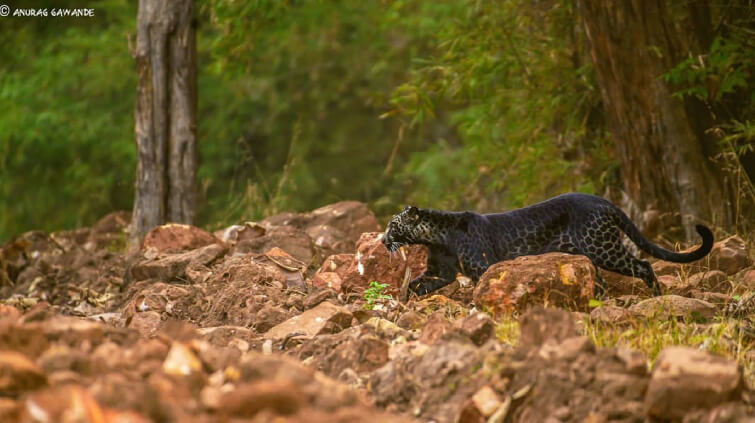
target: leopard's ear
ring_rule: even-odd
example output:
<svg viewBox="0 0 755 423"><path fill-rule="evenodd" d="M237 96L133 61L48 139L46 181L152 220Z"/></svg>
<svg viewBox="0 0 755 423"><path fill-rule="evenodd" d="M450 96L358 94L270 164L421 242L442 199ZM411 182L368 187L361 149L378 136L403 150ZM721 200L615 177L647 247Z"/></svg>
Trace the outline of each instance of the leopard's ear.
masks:
<svg viewBox="0 0 755 423"><path fill-rule="evenodd" d="M407 216L408 217L412 220L417 220L415 219L419 218L420 213L418 208L414 206L407 206L407 208L405 209Z"/></svg>

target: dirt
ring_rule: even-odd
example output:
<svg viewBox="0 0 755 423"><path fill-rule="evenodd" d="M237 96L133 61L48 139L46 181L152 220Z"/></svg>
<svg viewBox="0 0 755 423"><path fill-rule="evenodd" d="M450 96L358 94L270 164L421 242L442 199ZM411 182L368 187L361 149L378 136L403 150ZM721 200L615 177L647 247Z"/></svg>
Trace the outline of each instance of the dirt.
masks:
<svg viewBox="0 0 755 423"><path fill-rule="evenodd" d="M165 225L153 230L138 251L126 252L128 212L110 213L91 228L48 234L37 231L20 235L0 248L0 422L359 422L643 422L647 421L722 422L753 421L755 392L738 362L694 348L665 348L651 369L651 357L622 347L600 348L584 335L586 322L621 325L640 319L677 319L681 326L730 317L740 318L739 337L745 340L755 311L751 280L755 270L741 238L720 241L709 263L683 266L659 262L654 264L669 295L652 299L632 278L605 278L614 288L602 302L589 301L595 272L579 257L559 255L525 258L496 265L477 287L462 276L435 295L398 302L405 281L422 271L424 248L405 248L392 256L382 247L377 220L364 204L344 201L305 214L285 213L257 222L244 222L213 234L187 225ZM373 297L365 294L371 280L386 286ZM517 319L518 337L508 331Z"/></svg>

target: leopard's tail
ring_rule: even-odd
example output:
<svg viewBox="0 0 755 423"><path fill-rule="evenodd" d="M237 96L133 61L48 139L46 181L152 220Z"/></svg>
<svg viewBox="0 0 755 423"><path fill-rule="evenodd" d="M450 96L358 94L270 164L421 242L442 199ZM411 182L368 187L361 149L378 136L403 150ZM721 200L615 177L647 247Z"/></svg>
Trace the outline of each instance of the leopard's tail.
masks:
<svg viewBox="0 0 755 423"><path fill-rule="evenodd" d="M706 256L711 250L713 246L714 240L713 234L709 228L703 225L699 224L695 226L698 233L702 239L702 245L693 251L686 253L679 253L665 249L654 244L644 237L640 231L624 212L614 205L616 213L614 215L617 224L640 249L657 258L667 261L679 263L689 263L700 259Z"/></svg>

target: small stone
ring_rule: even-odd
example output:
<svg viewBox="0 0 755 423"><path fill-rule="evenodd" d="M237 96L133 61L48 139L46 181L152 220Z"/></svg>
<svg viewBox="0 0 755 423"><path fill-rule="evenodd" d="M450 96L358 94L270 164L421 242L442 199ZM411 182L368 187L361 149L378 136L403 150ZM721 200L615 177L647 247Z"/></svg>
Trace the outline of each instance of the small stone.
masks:
<svg viewBox="0 0 755 423"><path fill-rule="evenodd" d="M167 356L162 365L162 370L167 374L177 376L188 376L200 372L202 368L202 363L192 351L189 347L182 343L178 342L173 342Z"/></svg>
<svg viewBox="0 0 755 423"><path fill-rule="evenodd" d="M491 387L486 385L480 389L473 395L472 400L476 407L483 416L488 417L494 413L502 403L498 395Z"/></svg>

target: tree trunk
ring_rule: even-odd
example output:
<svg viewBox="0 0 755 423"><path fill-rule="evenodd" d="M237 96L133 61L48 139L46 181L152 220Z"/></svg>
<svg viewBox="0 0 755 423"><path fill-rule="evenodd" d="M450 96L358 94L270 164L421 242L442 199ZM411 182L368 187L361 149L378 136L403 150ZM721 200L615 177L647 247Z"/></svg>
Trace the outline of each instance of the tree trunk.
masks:
<svg viewBox="0 0 755 423"><path fill-rule="evenodd" d="M137 25L137 40L134 55L139 73L135 114L135 133L138 163L131 237L132 243L138 242L146 232L153 227L169 221L184 223L193 223L195 212L197 159L196 150L196 111L197 97L196 74L196 49L193 4L192 0L140 0Z"/></svg>
<svg viewBox="0 0 755 423"><path fill-rule="evenodd" d="M705 222L728 228L732 223L731 209L722 171L714 167L705 148L711 144L705 133L696 127L695 117L690 115L683 101L672 96L673 91L661 76L682 59L694 34L681 33L684 27L673 22L663 0L579 0L580 11L590 48L590 52L609 122L609 127L620 160L624 190L637 206L638 213L631 217L639 222L643 211L656 210L662 213L678 213L688 241L696 240L694 223ZM690 11L693 19L700 20L707 9L696 8Z"/></svg>

